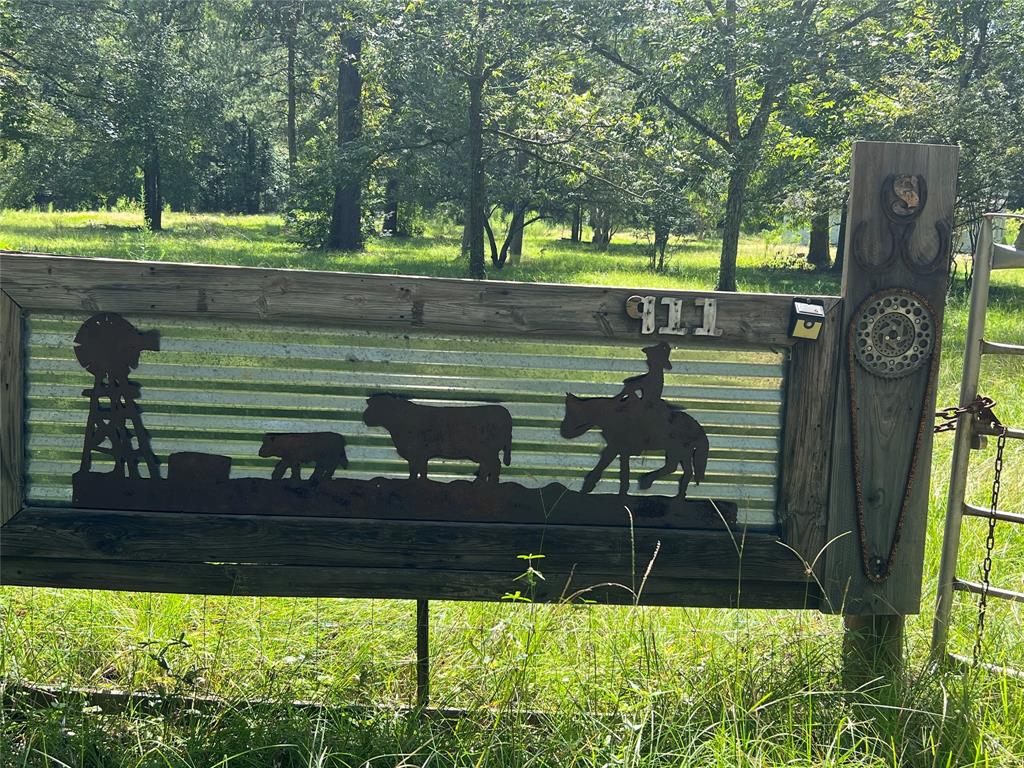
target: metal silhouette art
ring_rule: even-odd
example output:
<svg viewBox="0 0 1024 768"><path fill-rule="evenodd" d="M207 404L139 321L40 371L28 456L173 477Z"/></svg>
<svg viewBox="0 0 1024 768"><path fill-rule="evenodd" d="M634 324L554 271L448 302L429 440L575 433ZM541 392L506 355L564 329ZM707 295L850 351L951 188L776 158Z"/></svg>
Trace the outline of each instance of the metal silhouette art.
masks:
<svg viewBox="0 0 1024 768"><path fill-rule="evenodd" d="M511 465L512 419L508 410L499 405L459 406L455 407L419 405L395 394L382 393L369 396L363 418L365 425L385 428L391 435L396 451L409 463L409 479L427 479L428 461L433 458L467 459L478 463L477 481L498 484L500 472L499 453L505 466Z"/></svg>
<svg viewBox="0 0 1024 768"><path fill-rule="evenodd" d="M74 339L74 351L79 362L94 378L94 385L82 393L89 398L90 403L80 468L83 473L91 472L94 453L114 462L112 473L120 477L139 478L139 464L144 464L150 478L159 478L159 463L151 448L149 434L142 422L141 411L137 403L140 396L140 386L128 379L129 373L139 366L141 351L159 351L159 334L155 331L141 332L117 314L102 313L93 316L83 323Z"/></svg>
<svg viewBox="0 0 1024 768"><path fill-rule="evenodd" d="M664 389L664 372L673 369L669 360L671 348L665 341L642 349L647 359L648 371L642 374L630 377L624 380L624 385L621 395L638 399L655 400L660 400Z"/></svg>
<svg viewBox="0 0 1024 768"><path fill-rule="evenodd" d="M709 452L709 443L705 431L693 417L663 400L664 371L671 369L668 344L662 343L643 349L647 357L648 373L625 379L623 392L614 397L581 398L567 392L565 403L565 415L560 427L560 434L567 439L577 438L594 428L599 429L606 443L596 466L586 475L582 488L584 494L592 492L606 469L617 456L620 462L619 481L619 495L627 495L630 481L630 457L653 451L664 451L666 461L662 467L643 474L638 481L640 489L650 488L654 481L682 468L678 497L684 499L690 482L700 483L704 478Z"/></svg>
<svg viewBox="0 0 1024 768"><path fill-rule="evenodd" d="M708 450L707 438L696 420L662 400L666 371L671 370L670 348L665 342L646 347L647 372L626 378L618 395L608 398L567 398L561 435L572 438L595 426L601 429L608 444L597 467L589 473L581 493L554 480L541 488L500 481L501 468L512 462L512 415L503 405L430 405L417 403L395 393L370 394L362 417L365 425L386 429L397 454L408 463L408 477L335 478L338 468L350 468L345 436L334 432L287 432L263 434L258 456L277 459L269 477L232 477L232 457L192 451L170 453L164 478L142 419L141 386L126 377L139 365L141 352L160 350L157 331L140 332L121 316L103 313L86 320L75 338L77 360L94 376L94 386L82 393L91 399L80 470L72 477L73 502L77 507L210 514L281 515L509 523L618 525L625 523L623 504L628 502L631 524L640 527L709 529L737 521L737 504L728 501L685 500L687 484L703 480ZM628 491L629 457L656 450L665 452L665 466L640 476L641 489L682 466L679 495L624 496ZM435 458L477 463L475 477L441 482L428 477L428 463ZM622 476L620 494L590 494L603 470L616 456L620 456ZM95 467L95 455L102 456L112 469Z"/></svg>
<svg viewBox="0 0 1024 768"><path fill-rule="evenodd" d="M313 463L314 468L309 480L315 482L331 479L339 465L343 468L348 468L348 460L345 449L346 442L342 435L332 432L314 432L310 433L269 433L265 435L259 453L261 457L280 457L272 473L272 480L280 480L287 470L291 470L291 480L301 480L301 469L304 464Z"/></svg>
<svg viewBox="0 0 1024 768"><path fill-rule="evenodd" d="M933 254L920 254L911 247L918 220L926 207L928 198L927 185L924 175L902 174L890 174L883 183L880 192L880 205L890 234L890 245L887 252L876 252L865 245L867 221L860 221L854 232L854 255L862 267L882 271L887 270L898 257L912 270L920 274L932 273L944 265L951 246L951 227L946 220L935 221L937 245Z"/></svg>

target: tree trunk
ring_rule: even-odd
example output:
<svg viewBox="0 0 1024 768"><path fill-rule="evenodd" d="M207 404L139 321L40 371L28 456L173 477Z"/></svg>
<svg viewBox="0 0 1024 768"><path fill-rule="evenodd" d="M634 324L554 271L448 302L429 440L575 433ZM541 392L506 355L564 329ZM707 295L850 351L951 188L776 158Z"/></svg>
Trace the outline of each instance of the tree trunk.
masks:
<svg viewBox="0 0 1024 768"><path fill-rule="evenodd" d="M259 182L260 173L257 162L257 145L255 132L247 119L246 124L246 156L245 195L245 212L250 215L257 214L259 210L260 187Z"/></svg>
<svg viewBox="0 0 1024 768"><path fill-rule="evenodd" d="M504 261L507 256L506 250L503 246L500 256L496 243L496 240L488 217L485 216L483 220L484 228L489 246L491 260L493 265L500 269L504 266Z"/></svg>
<svg viewBox="0 0 1024 768"><path fill-rule="evenodd" d="M294 28L289 31L286 42L287 48L287 66L286 70L287 86L287 114L286 131L288 155L288 164L289 174L293 173L297 158L296 108L295 55L295 32Z"/></svg>
<svg viewBox="0 0 1024 768"><path fill-rule="evenodd" d="M527 205L517 207L513 213L510 224L510 229L506 241L509 261L514 266L518 266L521 260L525 227L525 220L527 209Z"/></svg>
<svg viewBox="0 0 1024 768"><path fill-rule="evenodd" d="M822 212L816 212L812 215L811 222L807 256L807 261L818 271L827 270L831 264L829 237L829 212L826 210Z"/></svg>
<svg viewBox="0 0 1024 768"><path fill-rule="evenodd" d="M160 155L156 139L151 137L149 141L149 148L143 166L143 187L144 221L147 228L153 232L162 230L162 202Z"/></svg>
<svg viewBox="0 0 1024 768"><path fill-rule="evenodd" d="M725 218L723 224L723 235L719 279L715 290L726 291L736 291L736 265L745 194L750 172L743 163L738 163L730 173L727 197Z"/></svg>
<svg viewBox="0 0 1024 768"><path fill-rule="evenodd" d="M591 212L591 225L593 229L593 233L591 242L601 250L607 250L611 239L611 217L609 212L605 209L599 206L595 206Z"/></svg>
<svg viewBox="0 0 1024 768"><path fill-rule="evenodd" d="M665 257L670 235L670 227L666 224L662 222L656 222L654 226L654 251L652 255L652 268L659 272L663 272L665 268Z"/></svg>
<svg viewBox="0 0 1024 768"><path fill-rule="evenodd" d="M349 29L340 35L338 57L337 112L337 146L340 154L350 143L361 138L362 126L361 99L362 79L358 68L362 46L362 35L357 31ZM357 250L362 248L361 209L362 178L360 174L351 173L351 168L345 179L336 182L330 227L326 244L327 248L345 250Z"/></svg>
<svg viewBox="0 0 1024 768"><path fill-rule="evenodd" d="M832 268L834 272L842 273L844 264L846 245L846 239L848 216L848 206L845 201L841 210L839 229L837 239L836 255Z"/></svg>
<svg viewBox="0 0 1024 768"><path fill-rule="evenodd" d="M577 203L573 209L571 228L571 235L570 240L574 243L580 243L582 239L583 215L582 204Z"/></svg>
<svg viewBox="0 0 1024 768"><path fill-rule="evenodd" d="M399 236L399 212L398 189L398 180L394 177L388 177L385 188L384 207L384 214L382 228L382 234L386 236Z"/></svg>
<svg viewBox="0 0 1024 768"><path fill-rule="evenodd" d="M469 101L468 113L467 162L468 169L466 212L466 225L467 229L464 240L468 244L469 254L469 276L480 280L485 277L484 255L485 195L485 182L483 162L483 139L482 96L484 81L484 52L483 43L479 42L477 46L475 63L473 73L468 79Z"/></svg>

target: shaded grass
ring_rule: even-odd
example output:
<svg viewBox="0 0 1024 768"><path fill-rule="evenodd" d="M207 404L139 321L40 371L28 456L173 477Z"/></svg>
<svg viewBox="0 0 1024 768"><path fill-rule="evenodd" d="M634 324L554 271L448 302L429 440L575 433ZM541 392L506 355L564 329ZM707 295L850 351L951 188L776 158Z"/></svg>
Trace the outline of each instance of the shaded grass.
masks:
<svg viewBox="0 0 1024 768"><path fill-rule="evenodd" d="M460 254L460 235L449 226L436 225L423 236L404 239L370 238L365 252L357 253L308 250L288 240L280 217L174 214L165 215L165 232L154 234L140 228L138 213L82 212L51 214L27 211L0 211L0 248L99 257L271 267L456 277L467 277L467 267ZM641 236L620 235L606 252L595 251L589 244L573 244L564 239L565 230L534 225L527 230L522 265L499 270L488 264L488 279L661 287L713 287L717 276L719 242L688 239L674 244L665 275L647 270L649 245ZM741 291L837 293L839 276L791 268L798 247L769 245L763 240L751 238L742 241L736 273Z"/></svg>
<svg viewBox="0 0 1024 768"><path fill-rule="evenodd" d="M839 673L839 620L812 612L432 603L433 704L471 708L473 717L446 724L388 712L312 711L283 707L272 717L239 704L213 714L188 713L100 715L81 702L39 710L24 705L2 713L0 758L8 765L275 765L564 765L879 766L1021 765L1024 754L1024 683L984 673L935 675L925 664L945 503L951 436L936 438L924 582L923 615L908 621L909 676L885 707L844 695ZM0 591L0 673L6 679L176 693L209 692L228 698L307 699L330 704L411 704L415 685L413 604L399 601L237 598L6 588ZM138 215L97 213L52 214L1 212L0 247L97 256L456 276L465 276L455 235L442 230L408 241L374 240L364 255L307 252L288 242L276 217L169 216L169 232L155 236L134 228ZM717 271L717 243L688 241L674 252L668 275L646 272L645 242L623 242L603 254L562 242L559 230L537 230L527 237L523 266L497 274L499 278L710 289ZM789 251L777 255L754 237L743 242L738 275L743 290L837 293L837 279L785 267ZM988 337L1024 344L1024 275L1008 273L994 279ZM1009 424L1024 425L1024 360L992 358L983 368L984 391L1000 402L996 412ZM1024 667L1021 606L999 602L991 606L985 658ZM948 307L939 388L940 405L957 402L967 305L955 296ZM1005 587L1024 589L1024 538L1007 526L999 529L995 580ZM1024 450L1012 443L1006 459L1002 508L1024 513ZM984 520L967 520L962 574L975 576L984 538ZM968 653L972 639L974 601L959 597L952 637L954 647ZM987 502L992 446L973 459L970 484L975 503ZM539 726L522 719L522 708L549 712ZM636 555L642 571L651 552Z"/></svg>

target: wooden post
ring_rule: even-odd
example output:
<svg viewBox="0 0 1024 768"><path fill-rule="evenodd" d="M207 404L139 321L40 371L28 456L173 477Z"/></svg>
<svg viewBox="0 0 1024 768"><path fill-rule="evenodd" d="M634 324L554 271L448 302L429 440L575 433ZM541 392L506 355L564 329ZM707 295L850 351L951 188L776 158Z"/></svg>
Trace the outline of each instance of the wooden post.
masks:
<svg viewBox="0 0 1024 768"><path fill-rule="evenodd" d="M425 708L429 702L429 687L430 683L429 666L429 600L419 598L416 602L416 619L417 649L416 670L417 675L416 694L416 707Z"/></svg>
<svg viewBox="0 0 1024 768"><path fill-rule="evenodd" d="M901 615L846 615L844 619L844 638L843 647L844 669L843 685L846 690L872 694L886 690L897 677L902 667L902 652L905 618Z"/></svg>
<svg viewBox="0 0 1024 768"><path fill-rule="evenodd" d="M22 308L9 297L6 292L0 292L0 527L22 509L24 482L24 364L23 341L24 333Z"/></svg>
<svg viewBox="0 0 1024 768"><path fill-rule="evenodd" d="M919 611L928 501L935 391L950 251L958 149L950 146L859 142L854 144L842 292L844 300L829 499L828 549L824 571L825 611L847 615L846 663L849 680L895 675L900 665L903 616Z"/></svg>

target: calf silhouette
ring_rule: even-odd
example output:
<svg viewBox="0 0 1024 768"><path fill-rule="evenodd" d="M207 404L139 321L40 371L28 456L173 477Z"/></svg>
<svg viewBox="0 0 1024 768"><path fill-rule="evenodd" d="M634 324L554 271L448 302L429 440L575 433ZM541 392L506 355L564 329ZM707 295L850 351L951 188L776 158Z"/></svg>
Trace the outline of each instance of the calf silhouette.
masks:
<svg viewBox="0 0 1024 768"><path fill-rule="evenodd" d="M312 432L310 433L269 433L265 435L259 453L261 457L275 456L280 458L272 473L272 480L280 480L290 467L292 480L301 480L301 468L303 464L314 463L314 468L309 480L316 481L331 479L338 466L347 468L348 462L345 450L346 440L339 434L331 432Z"/></svg>
<svg viewBox="0 0 1024 768"><path fill-rule="evenodd" d="M366 425L387 428L398 453L409 463L409 479L427 478L428 461L433 458L466 459L479 463L476 481L498 483L500 471L499 452L505 465L510 465L511 451L512 419L507 409L497 405L442 407L420 405L393 394L377 394L369 397L362 419Z"/></svg>

